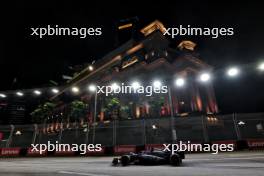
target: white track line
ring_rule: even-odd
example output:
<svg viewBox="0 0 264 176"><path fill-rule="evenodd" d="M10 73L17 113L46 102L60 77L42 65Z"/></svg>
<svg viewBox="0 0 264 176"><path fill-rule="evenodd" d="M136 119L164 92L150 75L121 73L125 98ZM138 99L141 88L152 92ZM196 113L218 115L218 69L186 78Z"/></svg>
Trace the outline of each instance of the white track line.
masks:
<svg viewBox="0 0 264 176"><path fill-rule="evenodd" d="M60 171L57 173L64 174L69 174L78 175L93 176L109 176L111 175L99 174L85 173L78 172L64 171Z"/></svg>
<svg viewBox="0 0 264 176"><path fill-rule="evenodd" d="M250 156L248 157L234 157L220 158L186 158L186 160L196 160L203 161L207 161L216 160L214 161L221 160L239 160L243 159L241 160L254 159L264 159L264 157L262 156L250 157Z"/></svg>

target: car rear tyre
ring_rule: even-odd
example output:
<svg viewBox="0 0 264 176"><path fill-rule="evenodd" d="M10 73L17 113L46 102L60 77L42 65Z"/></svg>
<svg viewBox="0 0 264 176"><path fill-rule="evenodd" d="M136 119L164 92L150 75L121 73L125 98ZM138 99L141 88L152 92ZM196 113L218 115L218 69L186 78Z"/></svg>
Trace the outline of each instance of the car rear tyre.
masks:
<svg viewBox="0 0 264 176"><path fill-rule="evenodd" d="M174 166L180 166L182 164L182 160L180 156L177 154L173 154L172 156L171 154L170 160L170 164Z"/></svg>

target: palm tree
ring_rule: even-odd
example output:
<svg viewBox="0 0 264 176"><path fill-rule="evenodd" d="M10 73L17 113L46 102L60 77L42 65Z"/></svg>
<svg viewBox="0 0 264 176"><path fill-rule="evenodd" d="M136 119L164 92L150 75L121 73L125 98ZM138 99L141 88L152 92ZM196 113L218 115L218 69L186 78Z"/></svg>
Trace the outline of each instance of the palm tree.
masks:
<svg viewBox="0 0 264 176"><path fill-rule="evenodd" d="M50 102L47 102L42 105L40 105L31 113L32 119L32 121L35 123L43 123L53 112L56 105L54 103Z"/></svg>
<svg viewBox="0 0 264 176"><path fill-rule="evenodd" d="M32 121L35 123L39 123L37 124L43 123L44 125L43 129L43 133L46 133L44 132L49 131L50 126L49 124L46 128L46 125L47 121L52 114L55 108L56 104L55 104L51 102L47 102L43 104L38 106L37 109L36 109L31 113L32 119Z"/></svg>
<svg viewBox="0 0 264 176"><path fill-rule="evenodd" d="M83 122L83 120L87 111L87 107L88 105L82 101L76 100L72 102L70 106L71 108L70 112L70 116L71 120L73 120L75 122L80 121L78 122Z"/></svg>
<svg viewBox="0 0 264 176"><path fill-rule="evenodd" d="M35 123L39 124L43 122L44 118L44 114L42 109L41 106L37 106L39 107L37 108L32 112L30 113L32 114L30 114L32 118L32 122Z"/></svg>
<svg viewBox="0 0 264 176"><path fill-rule="evenodd" d="M108 114L110 115L112 119L116 119L117 118L119 114L120 104L120 100L118 98L114 97L114 98L107 99L107 103L105 108L104 108L106 113L110 113Z"/></svg>
<svg viewBox="0 0 264 176"><path fill-rule="evenodd" d="M68 121L69 119L72 123L74 120L75 134L75 138L77 139L79 135L78 130L79 126L77 126L77 121L80 122L80 125L83 126L83 123L85 115L87 111L87 104L82 101L76 100L72 102L71 101L70 107L70 111L69 116L70 114Z"/></svg>

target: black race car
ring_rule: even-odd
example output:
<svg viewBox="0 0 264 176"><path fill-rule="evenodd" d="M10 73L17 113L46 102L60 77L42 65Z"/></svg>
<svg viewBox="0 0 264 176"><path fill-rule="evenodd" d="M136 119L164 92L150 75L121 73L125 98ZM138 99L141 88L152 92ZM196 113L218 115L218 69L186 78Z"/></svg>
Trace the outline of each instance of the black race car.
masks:
<svg viewBox="0 0 264 176"><path fill-rule="evenodd" d="M131 164L140 165L160 165L169 164L175 166L180 166L182 163L182 159L186 158L184 152L179 152L172 154L171 152L159 150L157 149L153 149L149 151L142 151L138 153L135 153L131 152L122 156L118 158L114 158L112 162L113 166L122 165L122 166L126 166Z"/></svg>

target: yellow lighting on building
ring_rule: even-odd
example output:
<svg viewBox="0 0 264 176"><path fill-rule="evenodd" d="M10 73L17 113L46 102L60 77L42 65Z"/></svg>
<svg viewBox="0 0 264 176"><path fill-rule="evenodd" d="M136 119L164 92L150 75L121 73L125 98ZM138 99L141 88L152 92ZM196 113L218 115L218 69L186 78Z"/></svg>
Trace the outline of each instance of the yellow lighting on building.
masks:
<svg viewBox="0 0 264 176"><path fill-rule="evenodd" d="M134 25L131 23L127 23L129 24L125 24L118 27L119 31L120 30L131 27Z"/></svg>
<svg viewBox="0 0 264 176"><path fill-rule="evenodd" d="M127 56L128 55L133 53L144 47L144 45L143 44L139 44L130 49L126 51Z"/></svg>
<svg viewBox="0 0 264 176"><path fill-rule="evenodd" d="M138 58L135 56L133 57L127 61L125 61L122 65L122 69L123 69L129 66L134 64L134 63L138 62Z"/></svg>
<svg viewBox="0 0 264 176"><path fill-rule="evenodd" d="M136 118L139 118L140 116L140 107L136 107Z"/></svg>
<svg viewBox="0 0 264 176"><path fill-rule="evenodd" d="M151 33L157 30L159 30L163 33L165 33L166 30L164 26L160 21L156 20L155 21L151 23L147 26L142 29L141 28L141 33L142 33L146 36L150 35Z"/></svg>
<svg viewBox="0 0 264 176"><path fill-rule="evenodd" d="M178 48L182 50L183 49L185 49L193 51L196 45L194 42L187 40L185 40L181 42L178 46Z"/></svg>

